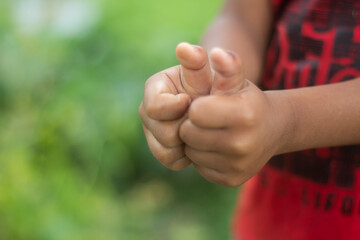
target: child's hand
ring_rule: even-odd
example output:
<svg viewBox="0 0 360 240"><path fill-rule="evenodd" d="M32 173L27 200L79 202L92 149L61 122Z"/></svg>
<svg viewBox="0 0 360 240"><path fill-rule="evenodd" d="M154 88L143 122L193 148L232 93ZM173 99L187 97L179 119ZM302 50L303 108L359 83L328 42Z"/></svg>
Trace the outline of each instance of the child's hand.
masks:
<svg viewBox="0 0 360 240"><path fill-rule="evenodd" d="M170 68L154 75L146 81L143 101L140 106L139 113L142 119L145 135L150 149L154 156L165 166L173 170L180 170L188 166L192 162L184 155L184 145L182 141L179 137L179 127L186 117L186 113L192 100L200 96L209 94L211 86L212 76L208 60L207 54L205 49L184 43L182 43L177 46L176 53L177 57L181 65Z"/></svg>
<svg viewBox="0 0 360 240"><path fill-rule="evenodd" d="M220 49L214 49L210 55L212 66L215 72L214 82L211 91L212 95L200 97L193 101L189 109L188 119L184 121L180 129L181 139L186 143L185 154L193 163L195 167L203 177L212 182L227 186L238 186L257 173L272 156L280 151L286 140L288 125L286 120L289 115L287 103L283 103L268 93L262 91L249 81L244 78L240 58L234 54L228 53Z"/></svg>

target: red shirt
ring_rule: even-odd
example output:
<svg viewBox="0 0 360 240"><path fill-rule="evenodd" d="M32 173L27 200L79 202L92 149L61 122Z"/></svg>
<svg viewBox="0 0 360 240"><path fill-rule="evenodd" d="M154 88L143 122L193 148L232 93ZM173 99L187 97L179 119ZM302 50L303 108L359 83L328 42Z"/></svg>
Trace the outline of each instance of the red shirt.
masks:
<svg viewBox="0 0 360 240"><path fill-rule="evenodd" d="M261 171L243 186L233 223L235 239L248 240L301 240L319 240L360 239L360 145L343 147L318 149L298 152L274 157L269 162ZM334 83L353 79L360 76L360 0L273 0L275 12L275 29L268 53L267 69L264 78L263 89L287 89Z"/></svg>

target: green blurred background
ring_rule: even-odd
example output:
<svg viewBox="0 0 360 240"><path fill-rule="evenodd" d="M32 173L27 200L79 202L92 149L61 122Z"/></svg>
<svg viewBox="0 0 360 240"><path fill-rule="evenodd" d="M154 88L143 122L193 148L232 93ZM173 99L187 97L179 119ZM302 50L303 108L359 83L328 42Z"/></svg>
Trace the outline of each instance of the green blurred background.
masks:
<svg viewBox="0 0 360 240"><path fill-rule="evenodd" d="M219 9L221 0L178 1L174 0L65 0L61 1L41 0L0 0L0 239L52 240L59 239L118 239L187 239L228 239L230 220L236 198L237 190L213 185L202 179L192 167L180 172L173 172L164 168L153 158L146 145L137 111L142 98L144 81L152 74L177 64L174 52L175 47L179 41L198 42L204 30Z"/></svg>

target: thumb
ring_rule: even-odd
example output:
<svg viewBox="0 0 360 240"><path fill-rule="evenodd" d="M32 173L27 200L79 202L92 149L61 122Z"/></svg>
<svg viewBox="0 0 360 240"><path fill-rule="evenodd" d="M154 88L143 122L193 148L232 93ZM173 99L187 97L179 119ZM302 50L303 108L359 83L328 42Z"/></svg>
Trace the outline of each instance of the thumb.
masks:
<svg viewBox="0 0 360 240"><path fill-rule="evenodd" d="M212 73L210 67L207 53L205 49L199 46L191 45L187 43L180 43L176 49L176 55L181 65L181 78L182 84L186 93L189 94L192 99L196 98L200 96L207 95L210 93L212 78Z"/></svg>
<svg viewBox="0 0 360 240"><path fill-rule="evenodd" d="M244 87L246 83L244 76L242 62L240 58L236 53L228 51L224 51L223 49L219 48L215 48L210 51L210 56L212 67L215 72L214 80L212 85L211 94L214 95L230 95L236 93Z"/></svg>

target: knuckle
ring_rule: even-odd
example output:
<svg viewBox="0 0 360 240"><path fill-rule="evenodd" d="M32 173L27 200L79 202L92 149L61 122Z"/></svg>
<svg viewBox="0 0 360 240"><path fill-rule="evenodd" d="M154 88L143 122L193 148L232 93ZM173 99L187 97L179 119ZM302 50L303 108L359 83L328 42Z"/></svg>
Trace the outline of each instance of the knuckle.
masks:
<svg viewBox="0 0 360 240"><path fill-rule="evenodd" d="M237 113L236 117L239 123L240 121L242 125L248 127L253 127L256 125L257 121L257 115L254 109L246 107L243 107L245 108L241 111L237 111Z"/></svg>
<svg viewBox="0 0 360 240"><path fill-rule="evenodd" d="M163 134L165 135L159 137L159 142L165 147L170 148L177 147L180 143L180 141L178 137L176 136L171 135L167 134Z"/></svg>
<svg viewBox="0 0 360 240"><path fill-rule="evenodd" d="M227 174L223 180L223 182L225 186L233 188L236 187L240 186L243 183L240 180L238 172L237 174L232 173L234 174Z"/></svg>
<svg viewBox="0 0 360 240"><path fill-rule="evenodd" d="M167 164L166 167L167 168L173 171L179 171L183 169L181 168L180 167L175 165L176 164Z"/></svg>
<svg viewBox="0 0 360 240"><path fill-rule="evenodd" d="M145 111L148 116L153 119L157 119L159 115L163 110L163 108L162 104L155 104L150 102L145 108Z"/></svg>
<svg viewBox="0 0 360 240"><path fill-rule="evenodd" d="M226 175L228 174L221 174L217 176L213 176L210 174L204 174L204 177L209 181L217 184L220 185L227 187L235 187L239 186L238 181L234 178L231 176Z"/></svg>
<svg viewBox="0 0 360 240"><path fill-rule="evenodd" d="M239 186L237 179L234 178L234 177L226 175L227 174L223 174L219 176L217 180L216 178L215 184L216 183L223 186L228 187L233 187L231 188Z"/></svg>
<svg viewBox="0 0 360 240"><path fill-rule="evenodd" d="M232 188L238 187L240 185L236 179L230 178L225 181L225 186Z"/></svg>
<svg viewBox="0 0 360 240"><path fill-rule="evenodd" d="M241 104L237 106L237 110L233 112L235 112L235 119L244 126L250 127L255 125L258 121L260 114L259 109L256 102L252 98L248 92L243 92L239 97Z"/></svg>
<svg viewBox="0 0 360 240"><path fill-rule="evenodd" d="M175 147L181 144L181 139L180 141L179 135L178 126L173 126L165 125L163 126L162 126L161 130L157 131L157 138L158 140L164 147L171 148Z"/></svg>
<svg viewBox="0 0 360 240"><path fill-rule="evenodd" d="M144 88L144 92L151 91L153 88L153 84L156 83L161 76L161 72L157 72L159 73L156 73L152 75L145 81Z"/></svg>
<svg viewBox="0 0 360 240"><path fill-rule="evenodd" d="M252 127L256 125L257 120L257 116L255 112L253 111L255 110L247 110L249 111L245 111L243 117L243 121L246 126Z"/></svg>
<svg viewBox="0 0 360 240"><path fill-rule="evenodd" d="M239 138L235 139L230 145L230 151L236 155L245 155L249 154L254 151L255 147L254 141L252 141L252 137L250 136L246 136L248 137Z"/></svg>
<svg viewBox="0 0 360 240"><path fill-rule="evenodd" d="M162 165L171 170L177 171L181 170L189 165L189 161L186 161L186 160L183 149L177 148L175 149L159 149L155 156L155 153L154 155L156 158Z"/></svg>
<svg viewBox="0 0 360 240"><path fill-rule="evenodd" d="M154 154L157 160L162 163L162 164L166 166L170 164L173 160L172 158L172 154L171 154L167 151L159 151L155 154Z"/></svg>
<svg viewBox="0 0 360 240"><path fill-rule="evenodd" d="M166 167L171 170L175 171L179 171L182 170L188 166L184 164L180 164L176 162L171 162L173 163L166 164Z"/></svg>
<svg viewBox="0 0 360 240"><path fill-rule="evenodd" d="M243 164L235 164L232 166L232 170L233 169L235 174L238 175L242 175L245 171L244 167L245 168Z"/></svg>
<svg viewBox="0 0 360 240"><path fill-rule="evenodd" d="M145 82L144 86L145 90L148 89L149 86L156 76L157 74L158 76L158 73L154 73L156 74L151 75Z"/></svg>
<svg viewBox="0 0 360 240"><path fill-rule="evenodd" d="M245 141L241 138L237 138L239 139L234 139L230 145L230 151L233 153L237 155L243 155L247 153L247 145Z"/></svg>

